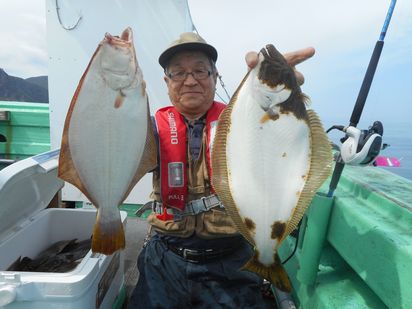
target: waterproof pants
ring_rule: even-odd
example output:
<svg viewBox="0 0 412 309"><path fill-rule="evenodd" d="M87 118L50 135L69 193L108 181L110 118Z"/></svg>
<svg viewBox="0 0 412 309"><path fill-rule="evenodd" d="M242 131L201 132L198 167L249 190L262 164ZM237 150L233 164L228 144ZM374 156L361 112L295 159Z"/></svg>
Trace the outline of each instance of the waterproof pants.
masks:
<svg viewBox="0 0 412 309"><path fill-rule="evenodd" d="M253 253L252 248L245 240L236 252L224 257L201 264L189 262L168 249L166 245L156 234L151 239L138 257L139 280L129 302L128 309L140 308L144 309L157 308L266 308L260 289L262 281L258 276L251 272L238 270L250 259Z"/></svg>

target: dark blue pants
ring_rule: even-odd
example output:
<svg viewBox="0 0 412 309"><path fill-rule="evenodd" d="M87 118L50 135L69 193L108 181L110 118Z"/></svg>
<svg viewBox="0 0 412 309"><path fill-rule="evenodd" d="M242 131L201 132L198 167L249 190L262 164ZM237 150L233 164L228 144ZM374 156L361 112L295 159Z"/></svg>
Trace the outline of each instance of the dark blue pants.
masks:
<svg viewBox="0 0 412 309"><path fill-rule="evenodd" d="M244 240L238 250L231 254L215 260L202 264L188 262L168 249L166 245L159 236L154 235L138 257L139 280L129 302L128 308L218 308L265 308L265 304L260 290L262 281L258 276L251 272L239 270L253 254L252 247Z"/></svg>

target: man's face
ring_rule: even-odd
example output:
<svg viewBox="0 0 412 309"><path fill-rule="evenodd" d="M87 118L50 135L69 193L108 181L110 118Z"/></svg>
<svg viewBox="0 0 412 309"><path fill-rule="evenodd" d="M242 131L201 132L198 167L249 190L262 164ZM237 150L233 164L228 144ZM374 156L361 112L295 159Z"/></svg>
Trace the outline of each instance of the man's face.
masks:
<svg viewBox="0 0 412 309"><path fill-rule="evenodd" d="M213 102L216 83L217 73L213 70L212 65L208 57L202 52L191 51L177 53L170 61L166 71L167 75L185 72L188 73L192 72L208 71L212 73L204 79L195 79L192 74L187 74L185 79L181 81L176 81L166 76L164 78L168 87L168 93L171 101L177 110L189 119L196 119L203 115L211 106Z"/></svg>

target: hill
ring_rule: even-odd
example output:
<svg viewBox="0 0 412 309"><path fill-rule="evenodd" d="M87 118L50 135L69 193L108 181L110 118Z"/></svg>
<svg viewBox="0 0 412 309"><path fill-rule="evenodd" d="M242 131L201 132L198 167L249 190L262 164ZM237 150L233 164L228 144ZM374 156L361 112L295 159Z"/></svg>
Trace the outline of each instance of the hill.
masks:
<svg viewBox="0 0 412 309"><path fill-rule="evenodd" d="M48 89L48 76L39 76L35 77L31 77L24 80L26 81L39 86L45 89Z"/></svg>
<svg viewBox="0 0 412 309"><path fill-rule="evenodd" d="M9 75L2 69L0 67L0 101L16 101L29 102L48 103L49 101L48 95L47 76L32 77L27 79L25 79Z"/></svg>

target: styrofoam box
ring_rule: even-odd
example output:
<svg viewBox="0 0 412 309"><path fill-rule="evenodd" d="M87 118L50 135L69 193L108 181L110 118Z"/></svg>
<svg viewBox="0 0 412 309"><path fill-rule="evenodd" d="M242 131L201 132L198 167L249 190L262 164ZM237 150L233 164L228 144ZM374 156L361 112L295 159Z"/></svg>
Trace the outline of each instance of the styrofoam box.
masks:
<svg viewBox="0 0 412 309"><path fill-rule="evenodd" d="M90 238L96 217L96 209L77 209L47 208L50 202L63 185L63 181L57 177L58 157L59 151L55 150L19 161L0 171L0 307L10 309L22 308L27 309L62 308L84 309L95 308L111 308L124 283L124 253L120 250L109 256L98 254L93 254L90 250L75 269L67 273L5 271L20 257L28 257L33 259L57 241L76 239L80 241ZM125 226L127 218L127 212L121 211L121 219Z"/></svg>
<svg viewBox="0 0 412 309"><path fill-rule="evenodd" d="M72 271L65 273L19 272L11 271L5 271L17 258L26 256L33 258L41 252L57 241L73 239L83 240L90 237L95 219L96 211L92 209L46 209L29 220L25 226L6 241L2 241L0 247L0 296L5 302L8 298L13 301L4 307L8 309L23 308L77 308L111 308L123 284L124 276L124 252L120 251L110 256L95 254L89 251L78 266ZM126 221L127 214L122 211L122 221Z"/></svg>

